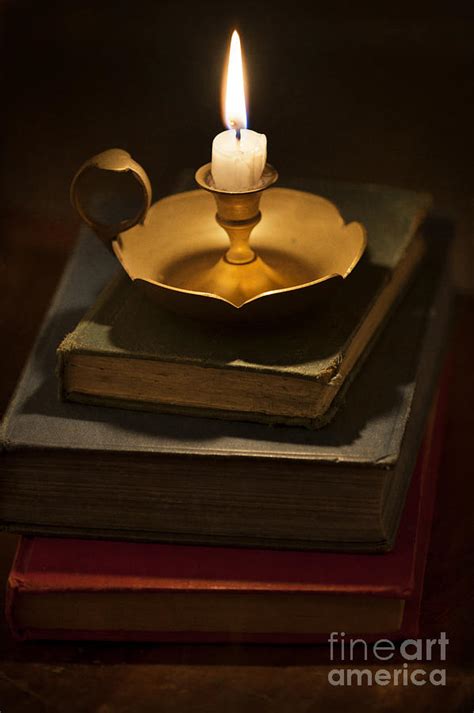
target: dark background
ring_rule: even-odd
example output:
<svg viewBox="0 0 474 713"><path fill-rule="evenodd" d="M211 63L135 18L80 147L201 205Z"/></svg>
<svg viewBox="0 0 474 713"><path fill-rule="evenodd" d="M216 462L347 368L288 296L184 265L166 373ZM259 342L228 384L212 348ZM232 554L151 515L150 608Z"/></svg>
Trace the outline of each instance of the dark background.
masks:
<svg viewBox="0 0 474 713"><path fill-rule="evenodd" d="M250 127L267 134L270 160L279 168L283 182L286 175L303 173L396 184L432 190L437 198L463 201L473 189L472 167L473 85L473 21L470 15L433 9L396 13L381 2L371 11L359 3L285 3L282 7L266 2L148 2L141 0L47 2L6 2L3 13L3 128L2 189L7 208L26 208L52 218L70 218L66 189L75 170L88 156L114 145L128 149L148 170L157 195L168 190L172 175L183 166L197 167L209 159L212 137L222 129L220 114L220 82L231 29L240 29L248 67L250 103Z"/></svg>
<svg viewBox="0 0 474 713"><path fill-rule="evenodd" d="M249 126L267 134L270 160L279 170L283 186L287 175L315 175L404 186L433 192L437 210L456 220L457 234L453 265L458 292L466 294L474 289L473 125L474 10L462 12L451 2L440 11L431 4L404 9L399 3L300 3L234 2L68 1L0 2L2 75L0 189L0 338L0 411L4 411L77 232L78 221L69 205L68 188L76 169L88 157L114 145L128 149L149 173L156 197L171 191L174 177L183 166L195 168L209 160L212 138L220 129L220 83L228 41L234 25L241 33L249 77ZM148 649L17 646L4 637L0 670L0 708L6 712L55 710L88 711L156 710L155 700L162 700L163 710L290 711L340 710L343 703L324 687L324 651L205 649ZM472 617L472 484L468 478L472 435L474 299L458 297L452 382L442 483L426 583L423 626L426 632L446 630L452 635L448 689L419 692L412 688L387 699L383 689L346 692L347 710L402 710L403 700L411 710L473 710L472 646L474 637ZM7 572L15 539L1 537L0 566Z"/></svg>

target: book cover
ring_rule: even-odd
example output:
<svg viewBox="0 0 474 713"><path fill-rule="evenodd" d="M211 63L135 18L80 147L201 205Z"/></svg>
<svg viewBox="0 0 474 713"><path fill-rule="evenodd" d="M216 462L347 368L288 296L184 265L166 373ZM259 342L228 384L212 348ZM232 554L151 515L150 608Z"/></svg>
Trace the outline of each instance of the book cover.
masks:
<svg viewBox="0 0 474 713"><path fill-rule="evenodd" d="M93 307L58 347L58 370L64 399L87 403L225 418L320 427L335 415L338 403L336 396L359 359L373 342L394 303L406 287L423 254L424 245L420 235L414 236L431 202L426 194L386 187L327 182L313 182L305 187L344 206L344 215L357 215L367 229L368 247L362 261L348 278L321 285L313 306L301 319L276 321L266 326L212 324L183 318L153 304L125 275L105 290Z"/></svg>
<svg viewBox="0 0 474 713"><path fill-rule="evenodd" d="M439 394L431 415L417 463L395 548L390 554L372 555L237 549L30 537L22 538L9 576L7 595L7 616L10 628L16 637L22 639L49 638L142 641L227 641L289 643L312 643L325 640L332 630L370 637L383 634L395 637L416 636L443 431L445 386Z"/></svg>
<svg viewBox="0 0 474 713"><path fill-rule="evenodd" d="M307 549L382 551L392 547L444 349L450 309L450 285L446 257L448 242L442 235L430 241L427 256L415 282L348 391L346 403L328 427L315 431L293 427L270 427L261 424L129 411L59 402L54 371L56 345L70 331L116 269L115 262L86 230L76 249L2 425L3 472L0 481L0 524L6 530L27 533L171 542Z"/></svg>

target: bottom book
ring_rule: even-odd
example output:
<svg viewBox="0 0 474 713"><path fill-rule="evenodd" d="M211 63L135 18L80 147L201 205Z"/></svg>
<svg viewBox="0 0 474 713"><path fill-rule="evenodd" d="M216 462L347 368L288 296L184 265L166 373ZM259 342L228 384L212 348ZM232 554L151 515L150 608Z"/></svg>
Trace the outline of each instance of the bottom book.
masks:
<svg viewBox="0 0 474 713"><path fill-rule="evenodd" d="M330 632L363 635L368 642L382 635L400 639L417 635L424 574L430 534L442 437L445 391L442 386L433 406L411 484L395 548L388 554L371 555L152 544L34 537L22 537L10 573L7 592L7 620L14 635L22 640L39 639L184 642L315 643L327 641Z"/></svg>

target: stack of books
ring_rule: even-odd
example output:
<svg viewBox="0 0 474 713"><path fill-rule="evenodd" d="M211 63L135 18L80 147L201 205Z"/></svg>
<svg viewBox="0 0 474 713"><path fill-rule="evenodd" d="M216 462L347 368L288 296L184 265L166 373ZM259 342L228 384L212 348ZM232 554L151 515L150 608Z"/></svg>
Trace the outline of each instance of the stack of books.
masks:
<svg viewBox="0 0 474 713"><path fill-rule="evenodd" d="M296 321L256 327L202 323L168 313L146 300L86 228L71 258L2 426L3 472L0 484L0 520L2 528L22 534L8 584L7 615L12 631L20 638L168 641L319 642L336 630L372 638L416 634L442 437L444 388L439 379L449 320L451 291L447 263L449 238L422 222L428 208L427 195L391 188L320 181L303 186L336 202L346 221L357 219L367 228L369 251L351 275L321 293L321 301Z"/></svg>

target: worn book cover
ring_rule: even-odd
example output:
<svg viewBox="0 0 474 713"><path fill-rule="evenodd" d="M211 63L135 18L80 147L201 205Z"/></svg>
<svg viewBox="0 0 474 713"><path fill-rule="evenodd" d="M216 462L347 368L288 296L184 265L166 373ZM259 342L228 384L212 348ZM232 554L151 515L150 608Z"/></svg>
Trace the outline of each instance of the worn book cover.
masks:
<svg viewBox="0 0 474 713"><path fill-rule="evenodd" d="M22 537L8 581L6 614L11 631L20 639L78 639L140 641L226 641L288 643L307 643L326 640L332 630L371 637L383 634L402 638L416 635L443 430L445 387L440 393L431 415L415 470L395 547L392 553L382 555L338 554L132 543L70 539Z"/></svg>
<svg viewBox="0 0 474 713"><path fill-rule="evenodd" d="M368 248L361 262L346 280L334 280L322 285L311 307L301 319L275 319L271 324L254 326L214 324L180 317L150 302L126 275L115 280L101 295L72 333L66 336L58 350L58 371L64 399L95 404L202 415L234 419L304 425L311 427L321 427L336 412L338 392L374 339L394 303L406 287L423 254L424 244L417 230L431 202L426 194L381 186L344 184L326 181L310 183L306 188L331 199L350 220L355 216L367 229Z"/></svg>
<svg viewBox="0 0 474 713"><path fill-rule="evenodd" d="M107 408L58 401L54 370L57 344L71 330L117 268L113 259L90 233L85 230L68 267L2 425L3 468L0 483L0 521L3 528L16 532L170 542L306 549L377 551L391 549L437 379L448 327L451 295L446 255L448 241L443 230L428 242L428 252L413 284L348 391L345 403L329 426L318 430Z"/></svg>

